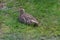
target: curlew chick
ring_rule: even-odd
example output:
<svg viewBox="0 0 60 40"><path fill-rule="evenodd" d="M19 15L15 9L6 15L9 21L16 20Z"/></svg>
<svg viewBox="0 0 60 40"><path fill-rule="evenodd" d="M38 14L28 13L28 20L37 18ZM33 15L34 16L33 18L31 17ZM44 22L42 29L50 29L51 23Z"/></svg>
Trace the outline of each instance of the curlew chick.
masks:
<svg viewBox="0 0 60 40"><path fill-rule="evenodd" d="M37 18L35 18L31 15L25 12L25 11L21 6L19 10L20 14L19 17L19 21L23 23L35 26L38 26L38 21L35 19Z"/></svg>
<svg viewBox="0 0 60 40"><path fill-rule="evenodd" d="M1 0L0 2L0 9L4 8L5 6L5 5Z"/></svg>

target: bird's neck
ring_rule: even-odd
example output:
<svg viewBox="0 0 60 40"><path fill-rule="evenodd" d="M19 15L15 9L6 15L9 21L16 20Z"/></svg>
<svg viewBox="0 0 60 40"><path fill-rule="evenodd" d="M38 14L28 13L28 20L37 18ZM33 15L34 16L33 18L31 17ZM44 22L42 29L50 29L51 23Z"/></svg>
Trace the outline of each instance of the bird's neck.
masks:
<svg viewBox="0 0 60 40"><path fill-rule="evenodd" d="M25 12L24 11L20 11L20 15L24 14Z"/></svg>

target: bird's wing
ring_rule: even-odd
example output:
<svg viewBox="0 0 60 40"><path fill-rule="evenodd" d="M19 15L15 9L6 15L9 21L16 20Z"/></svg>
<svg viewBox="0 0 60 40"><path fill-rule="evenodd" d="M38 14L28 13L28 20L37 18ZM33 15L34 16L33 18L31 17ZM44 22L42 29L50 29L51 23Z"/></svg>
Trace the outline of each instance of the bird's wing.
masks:
<svg viewBox="0 0 60 40"><path fill-rule="evenodd" d="M33 15L28 14L23 15L25 16L25 19L36 22L39 22L36 20L37 19L32 16Z"/></svg>
<svg viewBox="0 0 60 40"><path fill-rule="evenodd" d="M26 20L24 16L25 15L21 15L20 17L19 15L19 19L21 22L25 22L26 24Z"/></svg>

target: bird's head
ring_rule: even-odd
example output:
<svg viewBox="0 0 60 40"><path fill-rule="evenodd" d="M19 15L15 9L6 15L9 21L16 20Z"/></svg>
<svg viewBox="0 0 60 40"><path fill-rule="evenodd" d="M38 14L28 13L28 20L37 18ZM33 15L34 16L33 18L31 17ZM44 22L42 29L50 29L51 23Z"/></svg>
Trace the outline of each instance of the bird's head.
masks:
<svg viewBox="0 0 60 40"><path fill-rule="evenodd" d="M19 10L20 14L26 13L25 12L25 11L23 7L21 5Z"/></svg>

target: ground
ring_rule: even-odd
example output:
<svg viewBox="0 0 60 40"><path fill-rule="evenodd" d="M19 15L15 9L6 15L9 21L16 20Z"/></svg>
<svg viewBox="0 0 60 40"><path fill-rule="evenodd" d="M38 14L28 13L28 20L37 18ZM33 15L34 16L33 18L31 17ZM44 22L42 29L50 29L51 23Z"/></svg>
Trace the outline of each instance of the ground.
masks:
<svg viewBox="0 0 60 40"><path fill-rule="evenodd" d="M3 0L4 3L5 1L5 8L1 9L0 12L0 40L60 40L60 0ZM27 13L28 13L34 16L34 18L35 16L38 21L39 21L40 25L37 27L35 27L23 24L24 23L21 23L18 21L19 11L18 11L20 6L24 6L23 7Z"/></svg>

